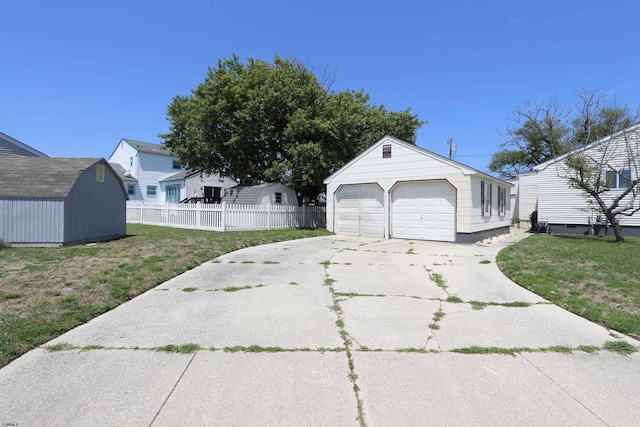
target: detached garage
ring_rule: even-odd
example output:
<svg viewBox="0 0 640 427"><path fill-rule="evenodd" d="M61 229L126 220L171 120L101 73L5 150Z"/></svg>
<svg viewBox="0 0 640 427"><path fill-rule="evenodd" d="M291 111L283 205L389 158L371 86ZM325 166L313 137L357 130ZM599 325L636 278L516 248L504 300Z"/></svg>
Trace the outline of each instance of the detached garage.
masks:
<svg viewBox="0 0 640 427"><path fill-rule="evenodd" d="M327 186L327 228L339 234L371 237L445 241L449 242L470 243L508 232L510 223L510 183L498 179L465 165L387 135L324 181Z"/></svg>

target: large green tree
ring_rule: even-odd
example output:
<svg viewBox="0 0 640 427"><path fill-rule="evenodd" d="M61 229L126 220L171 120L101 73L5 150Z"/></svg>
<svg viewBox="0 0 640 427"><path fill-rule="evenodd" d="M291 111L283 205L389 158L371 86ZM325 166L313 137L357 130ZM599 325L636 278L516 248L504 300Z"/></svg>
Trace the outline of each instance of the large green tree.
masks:
<svg viewBox="0 0 640 427"><path fill-rule="evenodd" d="M250 58L244 65L235 54L232 58L219 60L217 68L209 68L206 78L187 96L176 96L168 107L169 132L161 135L166 145L189 168L232 177L242 184L252 184L264 182L282 182L294 188L301 198L311 199L323 191L323 179L342 166L378 139L388 134L415 144L417 129L425 123L407 109L398 113L372 104L369 95L360 90L330 91L332 81L319 82L317 76L306 66L294 59L285 59L276 56L273 64L260 60Z"/></svg>

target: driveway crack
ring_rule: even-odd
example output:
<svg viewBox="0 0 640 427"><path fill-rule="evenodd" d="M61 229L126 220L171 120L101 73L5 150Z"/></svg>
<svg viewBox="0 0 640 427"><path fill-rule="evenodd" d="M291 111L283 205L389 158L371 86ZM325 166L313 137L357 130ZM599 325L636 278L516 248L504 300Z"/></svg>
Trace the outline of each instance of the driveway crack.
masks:
<svg viewBox="0 0 640 427"><path fill-rule="evenodd" d="M551 377L545 372L537 366L537 365L527 358L525 354L520 354L521 357L534 368L565 393L574 401L581 406L599 420L605 425L609 426L610 424L605 421L592 410L574 396L573 397L572 393Z"/></svg>
<svg viewBox="0 0 640 427"><path fill-rule="evenodd" d="M345 351L347 357L349 374L348 376L353 385L353 389L357 405L357 419L361 427L366 427L366 423L364 413L363 402L360 396L360 389L357 383L358 376L356 373L351 347L353 341L346 330L344 320L344 314L337 294L333 285L334 279L330 278L328 270L331 264L329 261L323 263L325 272L325 279L324 283L328 287L332 297L333 303L332 309L336 314L337 318L336 325L338 327L340 336L342 338Z"/></svg>
<svg viewBox="0 0 640 427"><path fill-rule="evenodd" d="M190 359L185 368L179 377L169 393L156 413L153 418L149 425L151 427L155 422L159 415L174 392L192 363L197 353L196 351Z"/></svg>

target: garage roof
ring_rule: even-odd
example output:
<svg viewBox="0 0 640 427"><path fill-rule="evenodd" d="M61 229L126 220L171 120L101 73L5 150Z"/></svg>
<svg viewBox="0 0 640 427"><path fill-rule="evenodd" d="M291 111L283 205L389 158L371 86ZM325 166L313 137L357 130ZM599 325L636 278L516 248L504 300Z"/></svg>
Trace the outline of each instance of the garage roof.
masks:
<svg viewBox="0 0 640 427"><path fill-rule="evenodd" d="M392 142L403 146L414 151L418 154L430 157L438 160L444 163L460 169L461 173L466 175L477 174L490 179L502 182L507 186L513 186L513 184L490 175L471 167L433 152L409 143L387 135L379 140L361 153L341 168L325 179L323 183L328 184L338 175L344 170L375 149L379 146L383 144Z"/></svg>

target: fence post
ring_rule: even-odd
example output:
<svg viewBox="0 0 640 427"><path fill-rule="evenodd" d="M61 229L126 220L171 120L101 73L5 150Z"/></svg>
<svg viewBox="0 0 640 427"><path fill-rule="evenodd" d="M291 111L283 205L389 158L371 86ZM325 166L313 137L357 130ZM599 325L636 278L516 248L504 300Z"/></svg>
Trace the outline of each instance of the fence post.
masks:
<svg viewBox="0 0 640 427"><path fill-rule="evenodd" d="M270 230L271 230L272 225L271 222L271 204L268 204L267 207L267 229Z"/></svg>
<svg viewBox="0 0 640 427"><path fill-rule="evenodd" d="M302 219L301 224L297 225L301 228L303 228L307 227L307 222L306 205L303 204L302 207Z"/></svg>
<svg viewBox="0 0 640 427"><path fill-rule="evenodd" d="M226 230L226 213L227 203L226 201L222 201L221 207L222 205L221 218L221 224L222 232L225 232Z"/></svg>
<svg viewBox="0 0 640 427"><path fill-rule="evenodd" d="M144 224L144 202L143 200L140 204L140 223L143 224Z"/></svg>
<svg viewBox="0 0 640 427"><path fill-rule="evenodd" d="M199 200L196 204L196 229L199 230L201 229L201 205Z"/></svg>

